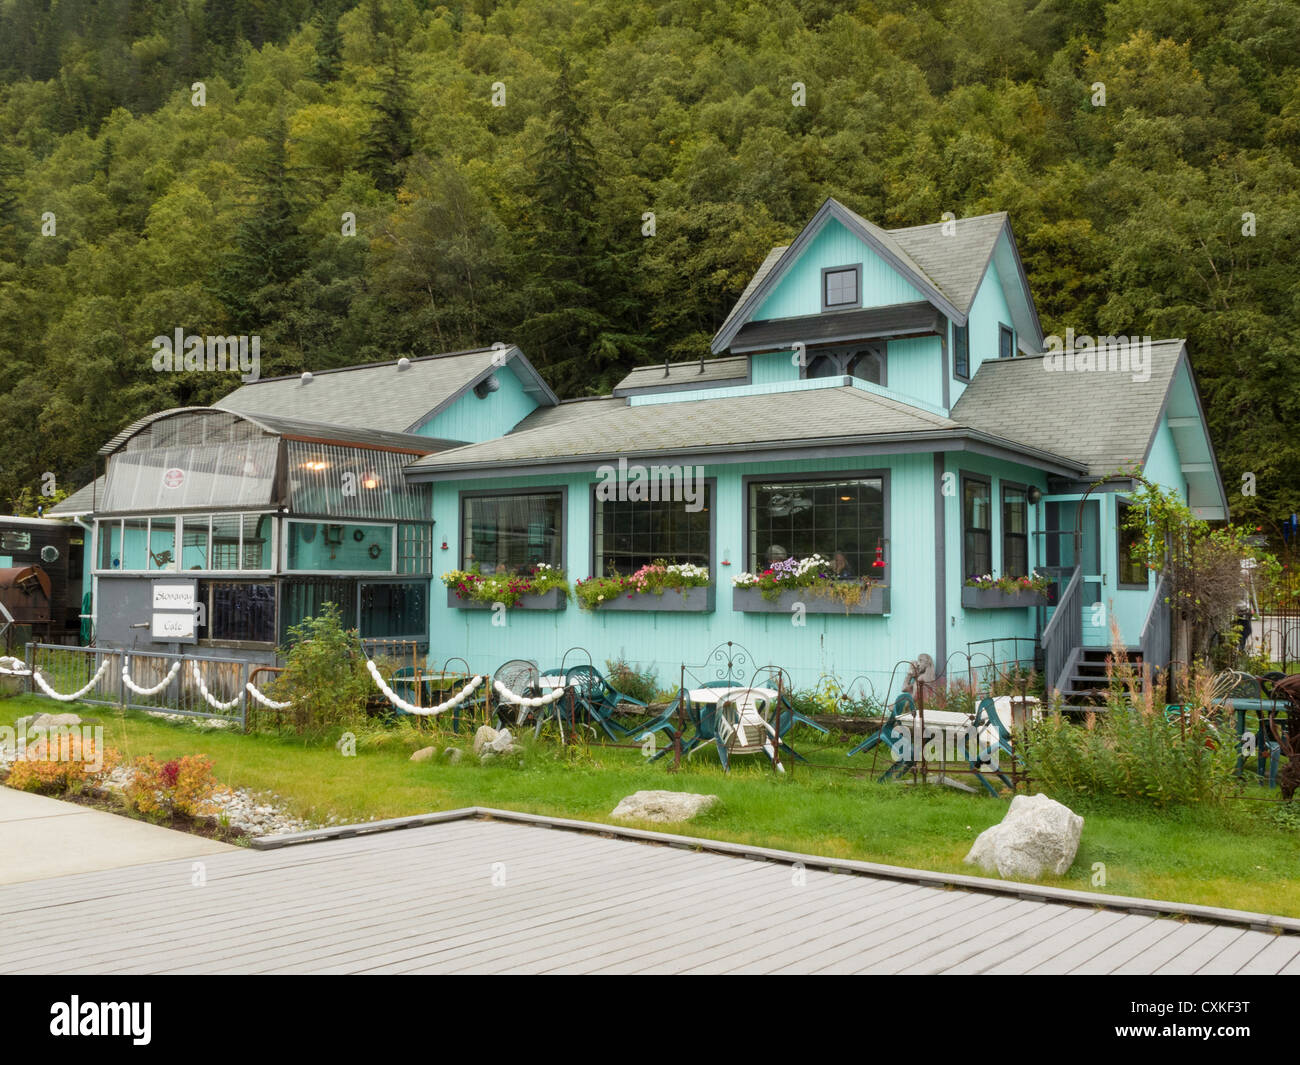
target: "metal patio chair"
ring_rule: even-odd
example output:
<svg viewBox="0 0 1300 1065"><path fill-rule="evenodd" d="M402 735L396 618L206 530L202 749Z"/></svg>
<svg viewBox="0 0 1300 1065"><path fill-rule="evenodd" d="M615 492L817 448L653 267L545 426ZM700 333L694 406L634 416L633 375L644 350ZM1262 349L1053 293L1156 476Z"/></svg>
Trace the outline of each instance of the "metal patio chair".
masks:
<svg viewBox="0 0 1300 1065"><path fill-rule="evenodd" d="M847 752L846 758L861 752L871 751L883 743L897 759L880 777L881 781L900 775L915 766L911 730L898 719L911 716L913 720L917 710L912 694L904 692L895 699L879 729L865 740Z"/></svg>
<svg viewBox="0 0 1300 1065"><path fill-rule="evenodd" d="M531 717L535 716L536 709L506 702L497 695L495 685L499 682L517 695L531 697L541 694L539 682L540 673L535 662L517 659L508 661L498 668L491 679L492 691L495 706L494 721L497 729L509 724L520 727ZM507 715L513 716L513 721L507 721Z"/></svg>

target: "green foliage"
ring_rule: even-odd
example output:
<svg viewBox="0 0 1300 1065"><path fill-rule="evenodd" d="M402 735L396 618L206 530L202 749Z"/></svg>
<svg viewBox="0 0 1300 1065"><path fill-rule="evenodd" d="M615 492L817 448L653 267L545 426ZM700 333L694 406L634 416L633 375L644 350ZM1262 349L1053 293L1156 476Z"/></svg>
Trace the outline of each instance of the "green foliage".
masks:
<svg viewBox="0 0 1300 1065"><path fill-rule="evenodd" d="M621 659L606 661L606 670L605 675L611 687L620 693L648 704L656 701L657 689L657 675L653 669L641 670Z"/></svg>
<svg viewBox="0 0 1300 1065"><path fill-rule="evenodd" d="M289 646L281 651L286 663L284 671L274 682L271 698L279 702L291 701L292 705L284 711L269 711L259 707L251 717L254 725L266 726L286 719L297 732L320 736L329 730L358 724L364 721L367 703L374 689L355 630L344 629L339 608L335 603L325 603L319 616L306 618L289 630Z"/></svg>
<svg viewBox="0 0 1300 1065"><path fill-rule="evenodd" d="M788 241L828 194L886 226L1009 210L1046 332L1187 337L1235 516L1276 536L1281 518L1300 508L1300 382L1297 377L1300 206L1300 18L1284 2L1133 4L950 0L937 4L634 4L605 0L558 6L547 0L440 6L401 0L247 0L191 5L12 0L0 6L0 497L10 501L48 470L75 489L92 477L96 448L130 421L164 407L215 401L237 385L231 374L153 374L149 341L158 334L261 334L264 376L516 339L564 396L604 390L635 362L698 356L767 251ZM1243 472L1255 473L1259 495L1237 492ZM356 237L341 235L342 213L356 214ZM805 106L791 106L793 81L806 84ZM206 106L190 104L193 82L205 83ZM57 234L41 235L43 213L57 216ZM492 106L492 84L505 83L504 106Z"/></svg>
<svg viewBox="0 0 1300 1065"><path fill-rule="evenodd" d="M542 563L533 568L533 572L527 576L508 574L485 576L467 571L453 570L442 575L443 584L457 593L457 598L492 604L501 603L508 607L516 605L525 595L541 595L553 589L559 589L566 600L571 593L564 571Z"/></svg>
<svg viewBox="0 0 1300 1065"><path fill-rule="evenodd" d="M624 595L652 594L662 596L667 590L674 590L684 595L687 588L706 587L712 582L707 568L688 563L671 565L662 559L656 559L650 564L643 566L631 575L623 576L615 572L607 576L590 578L576 583L574 594L580 606L588 610L597 610L604 603Z"/></svg>

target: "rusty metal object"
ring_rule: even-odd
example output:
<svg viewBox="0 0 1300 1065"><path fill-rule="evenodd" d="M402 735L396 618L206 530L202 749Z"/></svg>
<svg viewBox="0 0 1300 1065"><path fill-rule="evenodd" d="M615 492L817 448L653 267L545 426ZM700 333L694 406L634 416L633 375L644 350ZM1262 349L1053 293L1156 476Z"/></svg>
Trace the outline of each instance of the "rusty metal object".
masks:
<svg viewBox="0 0 1300 1065"><path fill-rule="evenodd" d="M0 599L17 625L48 625L51 620L52 588L50 578L39 565L0 569Z"/></svg>

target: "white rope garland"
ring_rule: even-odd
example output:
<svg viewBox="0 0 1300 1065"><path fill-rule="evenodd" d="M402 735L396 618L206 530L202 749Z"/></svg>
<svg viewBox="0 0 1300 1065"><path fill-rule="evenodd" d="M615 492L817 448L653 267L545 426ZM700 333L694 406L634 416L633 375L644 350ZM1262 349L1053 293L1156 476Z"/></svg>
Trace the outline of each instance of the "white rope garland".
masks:
<svg viewBox="0 0 1300 1065"><path fill-rule="evenodd" d="M234 699L228 702L220 702L211 695L204 682L197 661L191 659L192 675L203 697L213 708L223 712L234 708L240 701L241 695L237 695Z"/></svg>
<svg viewBox="0 0 1300 1065"><path fill-rule="evenodd" d="M35 682L47 696L61 702L71 702L77 700L95 687L106 671L110 663L110 659L105 657L95 675L84 687L73 693L65 695L56 692L50 688L39 670L33 670L32 675Z"/></svg>
<svg viewBox="0 0 1300 1065"><path fill-rule="evenodd" d="M292 700L284 702L278 702L270 699L262 693L250 682L246 684L246 689L251 696L259 703L271 709L278 710L288 709L292 705Z"/></svg>
<svg viewBox="0 0 1300 1065"><path fill-rule="evenodd" d="M177 659L172 665L171 669L160 683L150 688L138 686L130 677L127 664L123 665L121 673L123 682L131 691L141 695L148 696L156 694L164 689L175 678L181 667L181 662Z"/></svg>
<svg viewBox="0 0 1300 1065"><path fill-rule="evenodd" d="M478 675L473 676L461 690L444 702L433 707L420 707L410 703L398 696L385 682L373 660L367 659L367 667L377 686L392 704L410 714L422 716L431 716L459 706L482 684L485 678Z"/></svg>
<svg viewBox="0 0 1300 1065"><path fill-rule="evenodd" d="M533 697L520 696L506 687L501 681L497 680L494 684L495 691L506 701L518 706L536 708L553 703L561 697L567 689L563 687L553 688L548 695Z"/></svg>
<svg viewBox="0 0 1300 1065"><path fill-rule="evenodd" d="M25 661L11 656L0 656L0 674L16 676L27 676L31 675L31 671L27 669Z"/></svg>

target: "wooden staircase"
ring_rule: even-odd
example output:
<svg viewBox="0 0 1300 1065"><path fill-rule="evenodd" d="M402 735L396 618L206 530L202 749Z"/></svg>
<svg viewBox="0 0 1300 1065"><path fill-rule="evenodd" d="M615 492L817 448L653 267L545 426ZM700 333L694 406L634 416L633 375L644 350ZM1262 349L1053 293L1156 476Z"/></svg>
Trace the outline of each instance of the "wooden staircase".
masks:
<svg viewBox="0 0 1300 1065"><path fill-rule="evenodd" d="M1106 670L1106 661L1114 653L1110 647L1076 647L1070 657L1065 681L1060 688L1060 694L1067 707L1091 708L1104 705L1109 686ZM1126 647L1123 651L1136 674L1137 690L1142 688L1141 669L1144 656L1140 647Z"/></svg>

